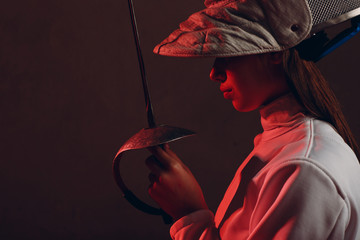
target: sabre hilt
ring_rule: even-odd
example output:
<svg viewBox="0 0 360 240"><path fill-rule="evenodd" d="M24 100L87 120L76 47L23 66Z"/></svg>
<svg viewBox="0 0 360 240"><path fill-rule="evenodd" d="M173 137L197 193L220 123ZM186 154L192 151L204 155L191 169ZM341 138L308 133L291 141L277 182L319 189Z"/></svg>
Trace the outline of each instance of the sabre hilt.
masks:
<svg viewBox="0 0 360 240"><path fill-rule="evenodd" d="M162 215L164 222L168 224L172 222L172 218L166 213L162 209L158 209L151 206L145 203L138 198L128 189L123 180L121 176L120 169L120 162L122 158L124 152L132 150L140 149L144 149L150 147L162 145L185 137L190 136L195 134L194 132L186 129L164 125L158 126L160 127L142 129L125 142L116 155L113 161L113 175L116 182L118 186L121 190L125 199L131 203L134 207L146 213L153 215Z"/></svg>

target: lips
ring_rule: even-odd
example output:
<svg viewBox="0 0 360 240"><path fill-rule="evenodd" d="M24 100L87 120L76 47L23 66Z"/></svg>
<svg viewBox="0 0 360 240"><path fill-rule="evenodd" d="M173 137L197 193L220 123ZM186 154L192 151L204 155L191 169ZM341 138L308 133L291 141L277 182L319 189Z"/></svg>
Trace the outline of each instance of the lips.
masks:
<svg viewBox="0 0 360 240"><path fill-rule="evenodd" d="M232 90L231 88L227 88L220 86L220 89L223 93L225 99L230 99L231 97Z"/></svg>

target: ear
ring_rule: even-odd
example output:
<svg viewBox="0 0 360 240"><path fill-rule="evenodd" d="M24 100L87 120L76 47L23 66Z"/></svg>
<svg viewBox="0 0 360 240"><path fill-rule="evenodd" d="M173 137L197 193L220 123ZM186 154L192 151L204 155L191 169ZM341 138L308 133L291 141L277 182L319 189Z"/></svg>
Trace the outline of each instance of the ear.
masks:
<svg viewBox="0 0 360 240"><path fill-rule="evenodd" d="M270 53L269 58L270 63L278 65L276 64L278 64L282 63L283 59L283 53L281 52L272 52L274 53Z"/></svg>

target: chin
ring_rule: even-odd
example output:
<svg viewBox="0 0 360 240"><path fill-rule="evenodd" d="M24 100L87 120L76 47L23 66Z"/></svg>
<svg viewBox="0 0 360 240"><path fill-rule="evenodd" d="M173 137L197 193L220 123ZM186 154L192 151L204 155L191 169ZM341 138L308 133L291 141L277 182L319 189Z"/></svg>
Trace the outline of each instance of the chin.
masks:
<svg viewBox="0 0 360 240"><path fill-rule="evenodd" d="M256 105L248 106L239 104L235 102L232 103L234 108L239 112L250 112L256 110L260 107L260 105Z"/></svg>

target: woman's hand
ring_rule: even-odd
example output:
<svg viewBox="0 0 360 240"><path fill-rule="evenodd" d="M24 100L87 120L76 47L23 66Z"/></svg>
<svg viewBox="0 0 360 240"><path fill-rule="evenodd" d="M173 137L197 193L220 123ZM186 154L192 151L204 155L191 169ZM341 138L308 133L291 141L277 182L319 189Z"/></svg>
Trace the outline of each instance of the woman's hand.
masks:
<svg viewBox="0 0 360 240"><path fill-rule="evenodd" d="M202 191L198 183L190 171L175 154L175 153L170 150L168 145L166 143L163 150L161 147L148 148L153 155L146 160L146 164L151 171L149 175L149 179L151 183L149 187L149 195L158 203L161 208L176 220L195 211L202 209L208 209L207 205L204 199Z"/></svg>

